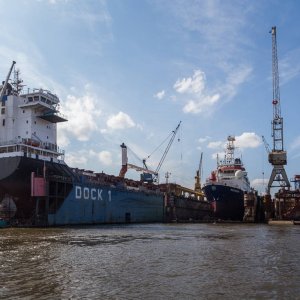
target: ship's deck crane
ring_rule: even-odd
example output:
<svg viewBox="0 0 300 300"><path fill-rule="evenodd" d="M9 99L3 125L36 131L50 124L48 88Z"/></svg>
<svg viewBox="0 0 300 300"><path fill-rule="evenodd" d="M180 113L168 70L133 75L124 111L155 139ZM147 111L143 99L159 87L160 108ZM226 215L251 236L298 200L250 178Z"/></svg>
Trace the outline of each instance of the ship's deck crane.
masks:
<svg viewBox="0 0 300 300"><path fill-rule="evenodd" d="M181 120L174 131L172 131L172 135L170 140L167 146L159 163L157 167L155 173L156 171L157 175L162 165L169 150L173 142L179 128L181 124Z"/></svg>
<svg viewBox="0 0 300 300"><path fill-rule="evenodd" d="M14 66L16 63L17 62L13 61L10 69L6 78L6 79L3 83L3 84L0 95L0 101L4 101L3 97L7 91L7 86L8 88L9 84L8 82Z"/></svg>
<svg viewBox="0 0 300 300"><path fill-rule="evenodd" d="M150 170L147 166L146 163L146 159L143 160L143 167L141 167L131 164L128 163L127 148L127 147L123 142L121 146L122 152L122 167L119 174L120 177L124 178L126 173L129 168L134 169L139 172L142 172L141 177L141 181L145 181L149 182L158 181L158 174L162 165L171 146L177 133L181 123L181 121L180 121L175 130L171 132L171 137L168 144L158 165L155 171ZM150 156L149 154L148 159Z"/></svg>
<svg viewBox="0 0 300 300"><path fill-rule="evenodd" d="M268 184L267 190L267 194L270 194L270 189L273 187L291 187L284 167L287 163L287 154L285 150L283 144L283 119L281 115L280 99L279 78L278 65L277 50L277 46L276 27L272 27L271 31L272 37L272 67L273 89L273 98L272 102L273 108L272 133L273 143L273 149L269 152L268 161L272 164L273 168Z"/></svg>

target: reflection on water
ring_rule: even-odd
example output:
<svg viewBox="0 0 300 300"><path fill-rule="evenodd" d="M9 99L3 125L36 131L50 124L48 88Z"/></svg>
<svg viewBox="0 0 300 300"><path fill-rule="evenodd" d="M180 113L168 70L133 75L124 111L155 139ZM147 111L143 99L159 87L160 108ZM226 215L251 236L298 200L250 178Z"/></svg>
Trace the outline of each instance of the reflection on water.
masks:
<svg viewBox="0 0 300 300"><path fill-rule="evenodd" d="M0 299L6 299L162 299L300 299L300 287L299 283L300 273L300 226L239 225L235 224L148 224L142 225L103 226L72 228L40 229L4 229L0 231Z"/></svg>

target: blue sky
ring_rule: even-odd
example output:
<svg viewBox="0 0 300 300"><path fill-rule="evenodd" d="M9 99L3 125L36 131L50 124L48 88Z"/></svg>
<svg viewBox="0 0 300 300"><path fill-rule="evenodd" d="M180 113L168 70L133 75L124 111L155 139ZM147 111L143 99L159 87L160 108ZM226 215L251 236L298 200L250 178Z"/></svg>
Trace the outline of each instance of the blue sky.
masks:
<svg viewBox="0 0 300 300"><path fill-rule="evenodd" d="M0 74L5 78L12 60L16 60L24 81L28 87L49 89L60 97L62 110L69 120L67 124L59 124L59 144L66 152L66 160L71 166L118 175L121 164L120 143L125 142L135 154L129 153L129 163L141 164L136 157L143 159L153 152L177 125L182 120L182 125L161 169L160 178L163 183L166 171L172 173L169 180L193 188L195 172L199 165L200 153L203 152L203 181L216 166L216 153L222 153L228 135L236 135L237 154L242 156L250 180L257 189L263 190L262 178L268 179L271 171L260 135L264 135L271 146L272 92L271 61L271 36L269 32L272 26L277 26L277 34L282 114L284 118L284 145L288 155L287 173L289 178L300 173L300 134L297 124L300 108L300 33L299 29L300 1L280 1L154 0L15 0L6 1L0 0L1 43L0 48ZM156 169L167 143L146 160L149 167ZM132 170L127 173L129 177L138 178L139 174Z"/></svg>

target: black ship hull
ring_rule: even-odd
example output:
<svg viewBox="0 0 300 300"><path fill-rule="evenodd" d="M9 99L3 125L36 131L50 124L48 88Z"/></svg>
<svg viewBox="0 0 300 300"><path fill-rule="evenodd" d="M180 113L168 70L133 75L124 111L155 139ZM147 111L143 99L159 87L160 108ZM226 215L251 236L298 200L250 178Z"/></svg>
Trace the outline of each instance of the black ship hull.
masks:
<svg viewBox="0 0 300 300"><path fill-rule="evenodd" d="M15 157L0 158L0 200L8 196L9 198L13 200L17 208L16 214L13 218L22 223L34 223L36 211L38 210L40 215L45 215L51 204L55 211L58 209L61 202L69 193L72 188L72 172L67 165L58 163L51 161L43 161L38 159L25 156L15 156ZM47 172L47 194L48 192L47 206L45 197L40 197L37 204L37 197L32 197L32 173L39 177L43 177Z"/></svg>
<svg viewBox="0 0 300 300"><path fill-rule="evenodd" d="M204 185L203 189L208 201L211 203L213 212L216 219L225 220L239 221L243 221L244 211L244 193L242 190L228 186L222 185L209 184L205 186Z"/></svg>

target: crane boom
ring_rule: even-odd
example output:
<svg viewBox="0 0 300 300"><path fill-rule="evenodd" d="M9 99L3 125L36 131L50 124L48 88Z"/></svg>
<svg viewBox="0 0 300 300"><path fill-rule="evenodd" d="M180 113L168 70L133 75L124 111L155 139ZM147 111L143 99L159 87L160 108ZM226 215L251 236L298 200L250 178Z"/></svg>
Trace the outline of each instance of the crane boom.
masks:
<svg viewBox="0 0 300 300"><path fill-rule="evenodd" d="M3 97L6 91L6 89L8 82L9 79L13 68L16 63L17 62L13 61L10 69L6 78L5 82L3 84L0 96L0 101L4 100L3 99Z"/></svg>
<svg viewBox="0 0 300 300"><path fill-rule="evenodd" d="M176 128L173 132L172 136L168 144L160 161L157 167L155 173L156 171L157 175L162 165L169 150L172 144L178 130L180 126L181 122L182 121L180 121Z"/></svg>
<svg viewBox="0 0 300 300"><path fill-rule="evenodd" d="M146 159L143 160L143 167L141 167L131 164L128 163L127 148L127 147L123 142L120 146L122 150L122 165L121 169L119 173L119 177L124 178L126 173L129 169L134 169L139 172L142 172L141 176L141 180L144 181L152 182L156 179L158 179L158 173L170 148L176 135L181 123L181 120L178 125L174 131L173 130L171 138L155 171L149 170L146 164Z"/></svg>
<svg viewBox="0 0 300 300"><path fill-rule="evenodd" d="M273 141L273 151L283 151L283 119L281 116L280 94L279 81L278 60L277 53L277 46L276 27L272 27L271 34L272 32L272 67L273 89L273 101L272 99L273 109L272 133Z"/></svg>
<svg viewBox="0 0 300 300"><path fill-rule="evenodd" d="M266 150L269 155L270 151L271 153L269 145L266 140L264 136L262 136L262 139Z"/></svg>
<svg viewBox="0 0 300 300"><path fill-rule="evenodd" d="M195 181L195 186L194 190L200 192L201 190L201 172L202 166L203 152L201 152L200 160L199 164L199 168L196 172Z"/></svg>

